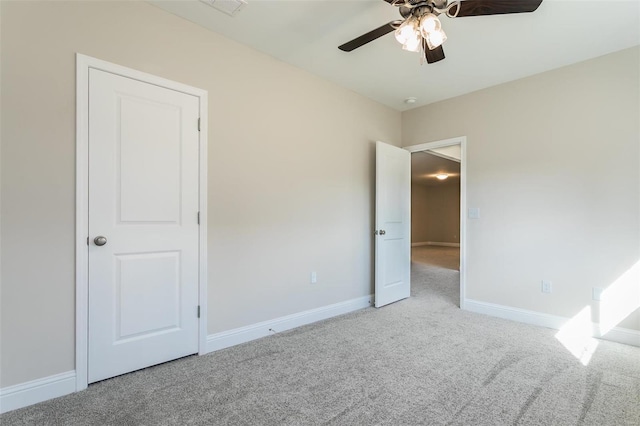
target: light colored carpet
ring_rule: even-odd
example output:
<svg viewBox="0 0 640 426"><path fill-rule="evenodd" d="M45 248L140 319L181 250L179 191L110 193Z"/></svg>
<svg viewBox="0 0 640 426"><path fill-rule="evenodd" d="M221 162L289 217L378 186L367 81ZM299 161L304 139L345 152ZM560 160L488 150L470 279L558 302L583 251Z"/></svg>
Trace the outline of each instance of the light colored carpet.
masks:
<svg viewBox="0 0 640 426"><path fill-rule="evenodd" d="M1 415L3 425L377 425L640 425L640 349L602 340L586 368L554 338L554 331L458 310L457 249L424 247L414 249L412 298L378 309L371 308L200 357L190 357L91 385L88 390Z"/></svg>

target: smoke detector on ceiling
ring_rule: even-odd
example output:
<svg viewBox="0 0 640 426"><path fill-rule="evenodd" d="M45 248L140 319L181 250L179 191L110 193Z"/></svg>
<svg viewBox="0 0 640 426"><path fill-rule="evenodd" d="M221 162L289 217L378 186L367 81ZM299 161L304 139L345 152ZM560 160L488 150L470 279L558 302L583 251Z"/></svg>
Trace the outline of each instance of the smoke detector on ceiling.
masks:
<svg viewBox="0 0 640 426"><path fill-rule="evenodd" d="M204 3L232 17L236 15L243 7L247 5L247 1L243 0L200 0Z"/></svg>

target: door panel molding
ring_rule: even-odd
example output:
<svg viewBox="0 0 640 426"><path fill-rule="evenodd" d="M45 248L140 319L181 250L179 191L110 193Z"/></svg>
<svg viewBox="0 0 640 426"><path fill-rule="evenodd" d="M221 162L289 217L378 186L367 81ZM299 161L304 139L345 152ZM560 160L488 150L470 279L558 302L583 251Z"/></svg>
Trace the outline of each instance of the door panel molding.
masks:
<svg viewBox="0 0 640 426"><path fill-rule="evenodd" d="M466 309L466 262L467 255L466 251L467 217L467 144L467 140L466 135L454 138L426 143L404 147L404 149L412 153L425 151L455 145L460 145L461 149L460 170L460 271L460 309Z"/></svg>
<svg viewBox="0 0 640 426"><path fill-rule="evenodd" d="M199 191L198 195L199 213L198 294L200 312L198 338L198 354L206 354L207 332L207 144L208 91L197 88L77 53L76 58L76 238L75 255L76 267L76 334L75 350L76 392L87 388L88 381L88 221L89 201L88 197L89 161L88 155L89 141L88 123L89 117L89 69L96 69L187 94L197 97L199 101L200 130L199 135Z"/></svg>

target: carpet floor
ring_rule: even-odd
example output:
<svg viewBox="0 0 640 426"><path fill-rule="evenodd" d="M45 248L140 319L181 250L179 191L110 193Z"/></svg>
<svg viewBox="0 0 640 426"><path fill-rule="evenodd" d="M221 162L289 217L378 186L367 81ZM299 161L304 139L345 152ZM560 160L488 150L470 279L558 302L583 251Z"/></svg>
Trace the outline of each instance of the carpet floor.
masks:
<svg viewBox="0 0 640 426"><path fill-rule="evenodd" d="M370 308L202 356L189 357L93 384L87 390L1 415L1 425L393 425L640 425L640 348L600 340L586 367L555 338L556 331L459 310L459 281L457 248L416 247L413 252L412 273L412 297L380 309Z"/></svg>

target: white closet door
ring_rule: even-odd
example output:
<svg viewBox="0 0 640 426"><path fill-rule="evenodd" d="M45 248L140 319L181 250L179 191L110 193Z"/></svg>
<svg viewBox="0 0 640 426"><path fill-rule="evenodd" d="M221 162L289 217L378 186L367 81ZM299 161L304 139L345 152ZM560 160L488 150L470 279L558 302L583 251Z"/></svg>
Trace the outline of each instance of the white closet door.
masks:
<svg viewBox="0 0 640 426"><path fill-rule="evenodd" d="M195 96L99 70L91 69L89 75L89 292L88 381L93 382L198 352L198 160L199 146L198 127L199 101Z"/></svg>

